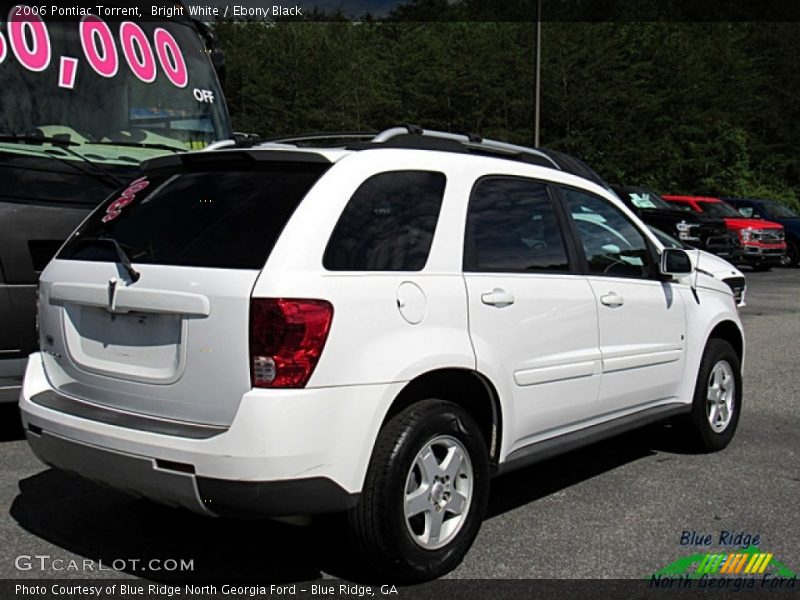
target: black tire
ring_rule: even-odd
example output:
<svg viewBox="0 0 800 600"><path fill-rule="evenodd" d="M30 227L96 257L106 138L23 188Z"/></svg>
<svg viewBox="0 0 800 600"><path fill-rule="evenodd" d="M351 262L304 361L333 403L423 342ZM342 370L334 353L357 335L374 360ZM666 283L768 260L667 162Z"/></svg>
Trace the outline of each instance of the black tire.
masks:
<svg viewBox="0 0 800 600"><path fill-rule="evenodd" d="M359 503L348 515L348 521L355 548L367 564L380 573L395 579L410 581L422 581L440 577L453 569L460 563L475 539L485 514L488 500L490 473L486 444L479 428L469 413L454 403L433 399L428 399L412 405L389 420L378 435ZM439 436L454 438L467 453L472 469L472 494L462 525L442 548L428 549L420 546L413 537L405 518L405 499L407 480L420 450Z"/></svg>
<svg viewBox="0 0 800 600"><path fill-rule="evenodd" d="M782 265L786 267L797 267L800 263L800 249L796 243L792 241L787 241L787 248L785 257L782 260Z"/></svg>
<svg viewBox="0 0 800 600"><path fill-rule="evenodd" d="M740 418L742 402L742 385L740 361L734 349L728 341L712 337L707 343L700 366L691 411L683 421L683 427L679 428L691 449L702 452L713 452L721 450L729 444L733 437ZM730 366L734 382L733 401L730 419L724 429L717 431L712 427L708 414L709 406L709 386L716 366L725 363Z"/></svg>

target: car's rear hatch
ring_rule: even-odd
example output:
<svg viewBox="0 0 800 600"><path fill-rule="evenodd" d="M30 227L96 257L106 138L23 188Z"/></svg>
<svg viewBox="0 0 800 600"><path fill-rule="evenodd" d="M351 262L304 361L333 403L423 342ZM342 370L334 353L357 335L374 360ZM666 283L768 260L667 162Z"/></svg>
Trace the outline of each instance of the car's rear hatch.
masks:
<svg viewBox="0 0 800 600"><path fill-rule="evenodd" d="M226 426L233 420L243 393L250 389L248 346L249 303L252 287L282 229L304 196L331 163L314 153L253 151L202 153L153 161L145 176L104 202L75 233L42 274L40 292L40 338L47 375L53 387L67 397L119 410L186 422Z"/></svg>

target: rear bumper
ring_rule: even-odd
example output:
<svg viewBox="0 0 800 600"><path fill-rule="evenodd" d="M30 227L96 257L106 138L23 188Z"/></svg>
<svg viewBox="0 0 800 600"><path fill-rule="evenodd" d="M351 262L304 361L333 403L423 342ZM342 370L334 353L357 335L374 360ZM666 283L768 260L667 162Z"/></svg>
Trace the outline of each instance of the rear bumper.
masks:
<svg viewBox="0 0 800 600"><path fill-rule="evenodd" d="M0 383L0 404L17 402L19 397L21 386L21 382L20 382L10 380Z"/></svg>
<svg viewBox="0 0 800 600"><path fill-rule="evenodd" d="M27 359L0 359L0 403L16 403L19 397L25 366Z"/></svg>
<svg viewBox="0 0 800 600"><path fill-rule="evenodd" d="M64 438L33 426L27 426L26 436L33 451L44 463L118 489L138 497L147 497L167 505L184 507L195 512L212 516L241 516L252 515L285 516L343 511L353 507L357 503L359 494L349 493L331 480L323 477L301 478L283 481L235 481L206 477L176 470L177 465L144 457L92 446Z"/></svg>
<svg viewBox="0 0 800 600"><path fill-rule="evenodd" d="M234 422L209 437L187 437L180 432L147 431L98 420L91 414L80 416L37 403L34 397L55 394L44 372L39 354L30 357L20 400L21 416L32 449L43 462L136 495L199 512L214 515L257 514L272 516L312 514L345 510L357 502L377 433L386 410L401 387L402 383L295 390L252 390L244 395Z"/></svg>

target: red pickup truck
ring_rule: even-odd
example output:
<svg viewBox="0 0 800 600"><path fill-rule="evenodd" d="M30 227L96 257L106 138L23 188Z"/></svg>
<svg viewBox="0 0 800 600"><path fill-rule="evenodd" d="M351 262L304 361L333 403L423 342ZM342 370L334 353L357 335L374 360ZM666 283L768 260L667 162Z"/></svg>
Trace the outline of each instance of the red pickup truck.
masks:
<svg viewBox="0 0 800 600"><path fill-rule="evenodd" d="M734 262L748 264L757 270L766 269L779 264L786 251L785 235L783 226L777 223L761 219L752 219L744 217L732 207L718 198L698 196L672 195L662 195L663 199L685 210L723 218L728 229L738 235L741 246L733 252L731 258Z"/></svg>

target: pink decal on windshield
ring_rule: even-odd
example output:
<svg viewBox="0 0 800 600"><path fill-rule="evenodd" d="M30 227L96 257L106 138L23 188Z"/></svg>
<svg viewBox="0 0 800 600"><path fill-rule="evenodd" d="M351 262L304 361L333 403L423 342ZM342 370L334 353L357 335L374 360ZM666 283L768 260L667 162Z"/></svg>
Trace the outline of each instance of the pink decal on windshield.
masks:
<svg viewBox="0 0 800 600"><path fill-rule="evenodd" d="M78 62L77 59L69 57L62 57L60 62L59 81L58 85L62 88L70 89L74 88Z"/></svg>
<svg viewBox="0 0 800 600"><path fill-rule="evenodd" d="M117 74L119 61L116 46L110 28L101 18L94 15L88 15L81 20L80 27L80 37L85 56L93 70L103 77L110 78Z"/></svg>
<svg viewBox="0 0 800 600"><path fill-rule="evenodd" d="M32 14L30 8L24 5L19 5L12 8L9 15L8 24L10 43L13 52L22 66L31 71L37 72L45 70L50 65L51 55L51 49L48 28L38 15Z"/></svg>
<svg viewBox="0 0 800 600"><path fill-rule="evenodd" d="M7 45L4 37L3 36L1 31L0 34L0 63L1 63L5 60L7 53Z"/></svg>
<svg viewBox="0 0 800 600"><path fill-rule="evenodd" d="M176 86L180 88L186 87L188 80L188 72L184 58L180 48L174 38L169 32L162 28L156 28L154 35L154 39L159 61L165 73L170 81Z"/></svg>
<svg viewBox="0 0 800 600"><path fill-rule="evenodd" d="M137 179L130 184L113 203L110 204L106 210L106 214L101 219L103 223L107 223L115 219L121 214L121 210L135 199L137 193L149 186L150 183L145 176Z"/></svg>
<svg viewBox="0 0 800 600"><path fill-rule="evenodd" d="M127 21L120 25L120 38L124 57L136 77L142 81L148 83L153 82L157 76L155 59L149 41L140 26L133 22Z"/></svg>

